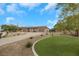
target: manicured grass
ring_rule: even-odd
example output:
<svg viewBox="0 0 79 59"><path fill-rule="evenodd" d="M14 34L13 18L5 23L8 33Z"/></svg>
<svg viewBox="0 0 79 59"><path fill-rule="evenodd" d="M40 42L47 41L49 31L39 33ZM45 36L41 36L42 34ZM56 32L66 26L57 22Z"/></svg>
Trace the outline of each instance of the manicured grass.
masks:
<svg viewBox="0 0 79 59"><path fill-rule="evenodd" d="M65 36L51 36L53 37L49 37L45 39L40 41L35 45L35 49L38 55L45 56L79 56L79 37Z"/></svg>

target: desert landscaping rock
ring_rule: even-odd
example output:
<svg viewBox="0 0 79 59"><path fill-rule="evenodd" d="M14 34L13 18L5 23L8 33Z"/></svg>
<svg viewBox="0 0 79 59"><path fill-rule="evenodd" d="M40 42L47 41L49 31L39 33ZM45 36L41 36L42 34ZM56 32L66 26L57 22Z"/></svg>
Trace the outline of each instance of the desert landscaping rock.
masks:
<svg viewBox="0 0 79 59"><path fill-rule="evenodd" d="M29 42L33 43L32 44L37 40L38 40L39 37L40 39L40 34L42 34L38 32L36 33L28 33L26 34L13 37L5 38L0 39L0 55L3 56L33 56L34 55L32 51L32 47L28 48L25 47L25 45ZM31 41L29 37L33 37L33 39Z"/></svg>

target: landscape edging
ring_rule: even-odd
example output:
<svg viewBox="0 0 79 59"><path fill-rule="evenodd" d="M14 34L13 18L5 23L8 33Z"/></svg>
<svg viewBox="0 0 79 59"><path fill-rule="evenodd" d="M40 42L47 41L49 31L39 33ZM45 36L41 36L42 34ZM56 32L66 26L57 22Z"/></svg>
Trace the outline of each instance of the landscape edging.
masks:
<svg viewBox="0 0 79 59"><path fill-rule="evenodd" d="M35 48L35 44L44 39L50 36L45 36L47 37L44 37L40 39L35 41L32 46L32 51L35 56L39 56L36 52L34 46Z"/></svg>

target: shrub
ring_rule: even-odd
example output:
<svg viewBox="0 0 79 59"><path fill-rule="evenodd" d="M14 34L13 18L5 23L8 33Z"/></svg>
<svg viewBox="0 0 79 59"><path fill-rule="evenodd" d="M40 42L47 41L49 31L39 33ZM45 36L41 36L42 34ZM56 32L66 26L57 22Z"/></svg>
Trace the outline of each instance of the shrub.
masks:
<svg viewBox="0 0 79 59"><path fill-rule="evenodd" d="M26 45L26 48L30 48L32 45L31 41L30 43L29 41Z"/></svg>
<svg viewBox="0 0 79 59"><path fill-rule="evenodd" d="M33 37L30 37L30 39L33 39Z"/></svg>
<svg viewBox="0 0 79 59"><path fill-rule="evenodd" d="M20 33L17 33L17 35L20 35Z"/></svg>
<svg viewBox="0 0 79 59"><path fill-rule="evenodd" d="M39 35L42 36L43 36L43 34Z"/></svg>
<svg viewBox="0 0 79 59"><path fill-rule="evenodd" d="M17 36L15 34L12 36Z"/></svg>

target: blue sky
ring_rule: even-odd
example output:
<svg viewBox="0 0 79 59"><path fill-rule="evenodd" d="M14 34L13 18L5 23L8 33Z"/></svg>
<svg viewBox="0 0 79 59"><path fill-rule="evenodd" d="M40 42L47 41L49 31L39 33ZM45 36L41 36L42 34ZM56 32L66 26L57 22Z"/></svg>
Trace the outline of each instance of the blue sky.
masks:
<svg viewBox="0 0 79 59"><path fill-rule="evenodd" d="M57 18L59 13L56 9L55 11L56 3L9 3L5 4L7 3L3 3L1 4L0 5L0 25L5 24L14 24L20 26L46 26L50 28L51 28L57 23L58 19Z"/></svg>

